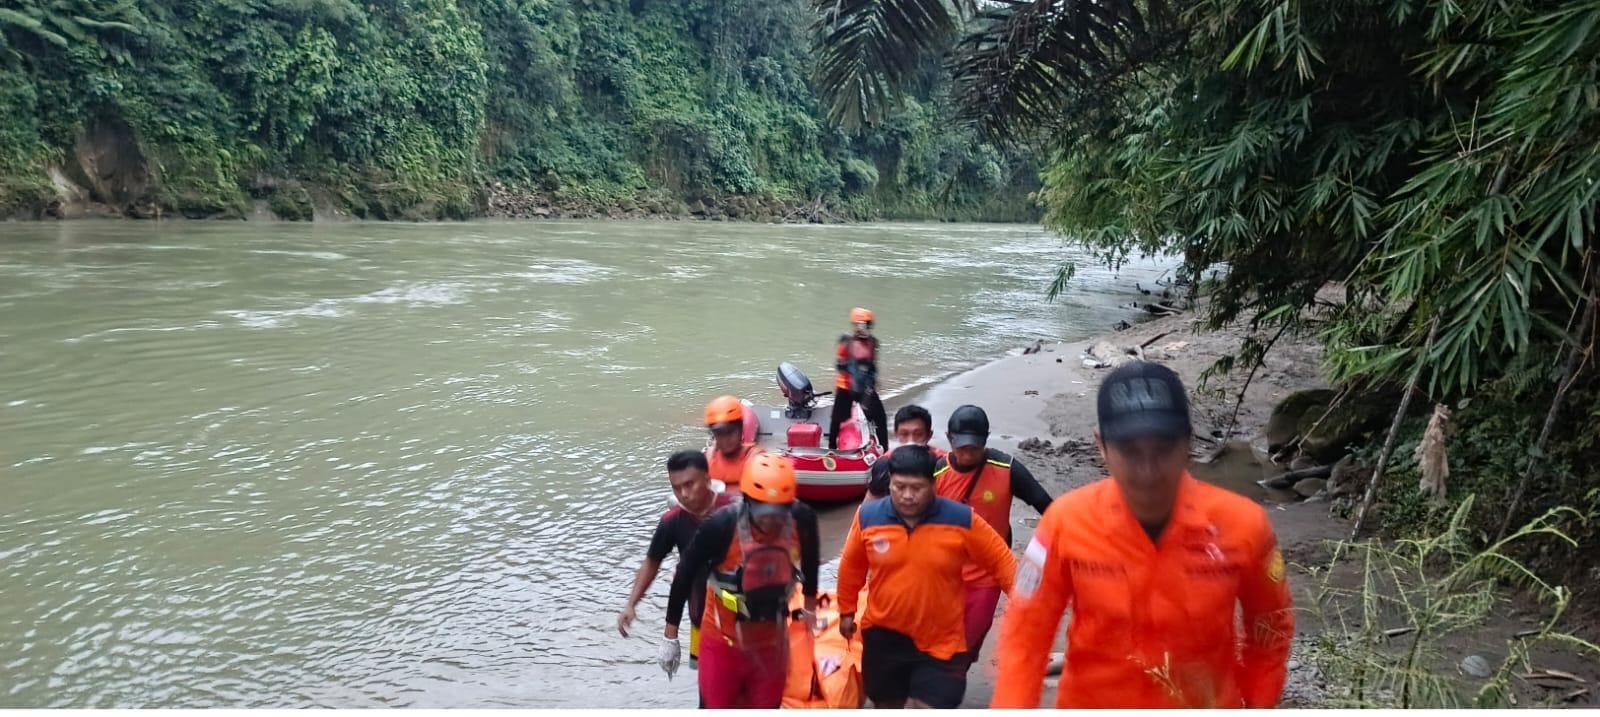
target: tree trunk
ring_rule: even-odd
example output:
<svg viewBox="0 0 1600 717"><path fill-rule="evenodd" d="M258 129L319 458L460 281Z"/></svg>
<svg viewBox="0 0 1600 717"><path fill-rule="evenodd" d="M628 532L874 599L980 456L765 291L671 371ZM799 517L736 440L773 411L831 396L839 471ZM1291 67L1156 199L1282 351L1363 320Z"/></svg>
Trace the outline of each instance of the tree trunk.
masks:
<svg viewBox="0 0 1600 717"><path fill-rule="evenodd" d="M1390 427L1389 431L1359 508L1351 534L1351 541L1359 537L1367 515L1377 496L1380 482L1388 461L1392 454L1405 415L1439 328L1439 320L1437 316L1432 322L1427 338Z"/></svg>
<svg viewBox="0 0 1600 717"><path fill-rule="evenodd" d="M1540 432L1530 452L1529 463L1516 488L1504 514L1498 537L1503 538L1507 533L1516 513L1520 508L1527 488L1540 469L1546 446L1567 391L1575 381L1577 373L1587 358L1589 351L1588 343L1595 321L1596 283L1600 281L1600 262L1595 262L1591 254L1590 260L1591 268L1588 278L1589 291L1578 329L1576 342L1570 351L1563 374L1547 412Z"/></svg>

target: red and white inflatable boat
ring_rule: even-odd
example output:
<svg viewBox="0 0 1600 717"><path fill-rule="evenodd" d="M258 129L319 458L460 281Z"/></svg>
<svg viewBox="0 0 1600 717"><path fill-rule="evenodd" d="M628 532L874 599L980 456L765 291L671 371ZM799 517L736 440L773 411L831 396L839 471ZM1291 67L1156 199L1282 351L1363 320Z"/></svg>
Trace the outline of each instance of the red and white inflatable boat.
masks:
<svg viewBox="0 0 1600 717"><path fill-rule="evenodd" d="M870 468L884 453L859 405L852 406L852 415L839 429L838 449L829 450L826 433L831 411L816 408L816 395L809 379L795 365L785 362L778 367L777 386L787 402L782 406L745 405L745 429L747 440L753 440L765 451L787 455L795 465L799 499L811 503L837 503L860 500L866 494Z"/></svg>

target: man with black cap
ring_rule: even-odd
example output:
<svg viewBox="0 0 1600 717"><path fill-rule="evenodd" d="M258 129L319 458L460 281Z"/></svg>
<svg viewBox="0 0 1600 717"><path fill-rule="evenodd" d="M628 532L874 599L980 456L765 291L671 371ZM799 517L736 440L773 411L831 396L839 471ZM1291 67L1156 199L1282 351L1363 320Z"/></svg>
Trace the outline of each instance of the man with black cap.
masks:
<svg viewBox="0 0 1600 717"><path fill-rule="evenodd" d="M1175 372L1155 364L1134 361L1111 372L1099 387L1096 441L1111 477L1072 491L1050 505L1019 562L1018 573L1000 635L998 678L991 708L1038 708L1049 654L1067 606L1074 610L1067 634L1069 658L1058 687L1057 708L1262 708L1277 705L1285 681L1293 619L1283 560L1265 511L1249 499L1193 479L1187 472L1192 431L1185 389Z"/></svg>
<svg viewBox="0 0 1600 717"><path fill-rule="evenodd" d="M953 449L936 465L936 494L969 505L1010 544L1012 539L1010 514L1013 498L1022 500L1042 514L1053 500L1024 465L1002 452L986 446L990 422L982 408L964 404L953 412L948 422L946 436ZM965 569L965 626L967 650L964 658L968 666L974 662L992 625L1002 589L982 568L969 563Z"/></svg>

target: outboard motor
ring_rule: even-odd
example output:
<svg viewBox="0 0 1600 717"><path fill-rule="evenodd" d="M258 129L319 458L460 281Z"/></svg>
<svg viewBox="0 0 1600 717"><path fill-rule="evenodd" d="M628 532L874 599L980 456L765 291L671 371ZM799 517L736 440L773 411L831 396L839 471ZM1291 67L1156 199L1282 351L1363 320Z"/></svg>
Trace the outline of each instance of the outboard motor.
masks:
<svg viewBox="0 0 1600 717"><path fill-rule="evenodd" d="M809 418L816 400L816 396L811 381L798 367L788 362L782 362L778 368L777 375L777 382L781 392L787 400L786 417L793 419L805 419Z"/></svg>

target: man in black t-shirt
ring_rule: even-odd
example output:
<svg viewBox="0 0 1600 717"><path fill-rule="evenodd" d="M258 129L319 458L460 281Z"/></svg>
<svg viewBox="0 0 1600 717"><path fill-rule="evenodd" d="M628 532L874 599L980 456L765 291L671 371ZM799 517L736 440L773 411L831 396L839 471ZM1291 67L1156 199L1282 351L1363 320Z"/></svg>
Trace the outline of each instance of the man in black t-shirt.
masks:
<svg viewBox="0 0 1600 717"><path fill-rule="evenodd" d="M717 509L735 502L733 495L719 490L709 478L707 460L700 450L684 450L673 454L667 461L667 471L677 503L659 519L644 560L638 569L627 604L617 617L618 631L623 636L628 637L628 629L636 618L635 607L653 583L665 558L676 549L682 559L702 521ZM690 665L695 668L698 658L698 626L704 599L704 583L689 598L693 608L691 615Z"/></svg>
<svg viewBox="0 0 1600 717"><path fill-rule="evenodd" d="M932 438L933 419L929 411L920 405L910 404L898 410L894 418L894 434L899 445L919 445L929 448L936 459L943 458L946 452L929 445ZM869 471L868 493L863 502L888 496L890 487L889 460L893 450L878 458Z"/></svg>

